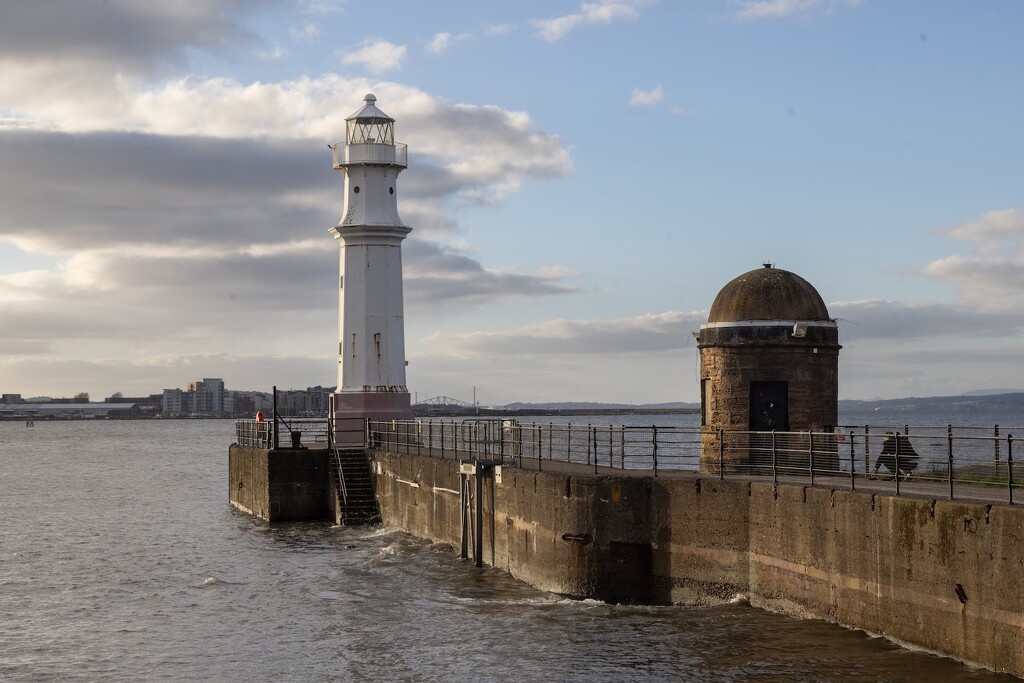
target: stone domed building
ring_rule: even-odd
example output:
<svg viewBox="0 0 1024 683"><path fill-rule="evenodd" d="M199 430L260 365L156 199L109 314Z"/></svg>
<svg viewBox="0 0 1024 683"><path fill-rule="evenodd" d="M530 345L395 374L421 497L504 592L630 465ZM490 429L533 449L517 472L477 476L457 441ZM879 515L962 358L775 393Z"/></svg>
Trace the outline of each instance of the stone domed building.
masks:
<svg viewBox="0 0 1024 683"><path fill-rule="evenodd" d="M704 471L717 471L721 460L732 469L772 466L800 468L811 466L810 444L807 437L777 437L769 432L831 432L837 421L838 397L838 327L815 288L800 276L767 264L732 280L722 288L712 304L707 323L702 325L699 335L702 425L705 431L702 443L701 464ZM838 468L834 440L815 436L814 470ZM819 455L818 441L830 442ZM726 432L762 433L728 436Z"/></svg>

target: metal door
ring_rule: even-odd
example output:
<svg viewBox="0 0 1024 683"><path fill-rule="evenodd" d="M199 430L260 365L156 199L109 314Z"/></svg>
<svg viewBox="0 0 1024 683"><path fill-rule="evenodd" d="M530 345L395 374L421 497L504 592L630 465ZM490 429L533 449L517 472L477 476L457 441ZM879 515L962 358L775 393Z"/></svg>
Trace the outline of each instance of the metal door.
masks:
<svg viewBox="0 0 1024 683"><path fill-rule="evenodd" d="M785 432L789 431L788 410L788 382L750 382L749 427L751 431L774 431Z"/></svg>

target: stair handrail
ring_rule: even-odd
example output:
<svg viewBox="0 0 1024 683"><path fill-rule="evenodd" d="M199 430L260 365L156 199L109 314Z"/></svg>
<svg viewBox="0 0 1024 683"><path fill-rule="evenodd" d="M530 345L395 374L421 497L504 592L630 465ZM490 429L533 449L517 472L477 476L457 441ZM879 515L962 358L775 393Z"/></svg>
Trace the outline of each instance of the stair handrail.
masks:
<svg viewBox="0 0 1024 683"><path fill-rule="evenodd" d="M336 446L332 446L331 450L334 456L335 462L337 469L337 477L343 512L348 513L347 491L340 454L340 450Z"/></svg>

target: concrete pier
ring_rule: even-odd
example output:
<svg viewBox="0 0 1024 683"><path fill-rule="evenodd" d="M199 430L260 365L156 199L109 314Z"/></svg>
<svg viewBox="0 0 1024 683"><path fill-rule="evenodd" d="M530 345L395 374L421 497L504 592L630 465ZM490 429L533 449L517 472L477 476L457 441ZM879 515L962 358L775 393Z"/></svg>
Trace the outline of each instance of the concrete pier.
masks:
<svg viewBox="0 0 1024 683"><path fill-rule="evenodd" d="M743 595L755 606L850 626L997 671L1024 676L1024 653L1018 645L1024 632L1024 601L1020 578L1024 562L1024 509L1010 506L895 497L809 486L682 475L668 477L596 475L563 463L557 472L507 468L482 474L483 561L541 589L581 598L660 604L710 604ZM458 548L461 542L462 502L458 461L371 451L378 501L385 524Z"/></svg>
<svg viewBox="0 0 1024 683"><path fill-rule="evenodd" d="M541 472L524 457L522 467L478 467L479 476L457 459L367 450L380 515L386 525L457 548L481 549L476 558L540 589L575 597L649 604L711 605L742 595L757 607L841 624L997 671L1024 677L1024 651L1018 646L1024 631L1024 508L1011 505L892 495L738 477L726 479L681 471L662 477L623 469L595 475L593 466L545 461ZM251 448L235 445L230 450L229 497L235 507L272 522L311 519L338 520L328 450ZM464 545L464 532L475 535Z"/></svg>

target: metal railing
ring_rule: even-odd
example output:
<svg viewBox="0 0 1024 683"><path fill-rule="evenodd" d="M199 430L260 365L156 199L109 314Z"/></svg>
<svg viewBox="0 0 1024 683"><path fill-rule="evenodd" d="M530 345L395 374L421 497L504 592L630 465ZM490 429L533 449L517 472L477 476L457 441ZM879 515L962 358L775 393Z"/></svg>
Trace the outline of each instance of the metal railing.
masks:
<svg viewBox="0 0 1024 683"><path fill-rule="evenodd" d="M391 144L375 142L367 142L363 143L338 143L332 147L334 169L340 168L351 163L381 163L406 167L408 154L407 145L403 143L397 143Z"/></svg>
<svg viewBox="0 0 1024 683"><path fill-rule="evenodd" d="M877 428L841 428L827 432L755 432L653 426L645 427L554 424L501 419L368 421L368 446L393 452L456 459L483 458L514 466L542 470L556 463L570 463L596 473L614 471L647 472L655 476L684 472L726 477L764 478L776 482L805 482L849 489L864 487L894 493L1013 502L1020 497L1022 473L1013 461L1015 440L1010 430L995 428L902 426L900 439ZM885 439L892 438L890 449Z"/></svg>
<svg viewBox="0 0 1024 683"><path fill-rule="evenodd" d="M291 447L296 448L307 447L314 444L329 444L331 437L330 422L325 418L287 418L278 416L265 421L258 421L253 419L237 420L235 424L236 442L240 445L261 448ZM277 434L275 443L275 424Z"/></svg>

